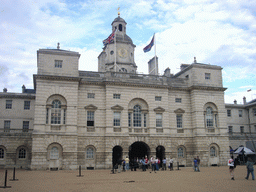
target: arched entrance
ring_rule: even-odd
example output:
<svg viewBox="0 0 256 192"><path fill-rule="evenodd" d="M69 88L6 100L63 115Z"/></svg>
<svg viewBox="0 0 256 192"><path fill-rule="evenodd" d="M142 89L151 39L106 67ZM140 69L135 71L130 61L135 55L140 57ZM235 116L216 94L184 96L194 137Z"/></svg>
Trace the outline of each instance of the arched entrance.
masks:
<svg viewBox="0 0 256 192"><path fill-rule="evenodd" d="M122 154L123 150L121 146L116 146L113 148L112 155L112 164L113 166L116 165L118 160L122 158Z"/></svg>
<svg viewBox="0 0 256 192"><path fill-rule="evenodd" d="M142 142L134 142L129 148L129 159L131 160L135 158L141 159L142 158L146 156L149 158L150 152L149 146L146 143Z"/></svg>
<svg viewBox="0 0 256 192"><path fill-rule="evenodd" d="M159 145L159 146L156 147L156 157L160 159L161 163L160 162L160 167L162 167L162 161L165 157L165 148L164 147Z"/></svg>

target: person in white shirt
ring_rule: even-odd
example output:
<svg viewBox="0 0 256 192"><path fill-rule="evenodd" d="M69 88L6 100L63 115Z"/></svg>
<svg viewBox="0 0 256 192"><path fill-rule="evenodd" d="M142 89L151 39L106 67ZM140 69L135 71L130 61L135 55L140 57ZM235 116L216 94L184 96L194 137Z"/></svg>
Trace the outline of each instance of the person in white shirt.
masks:
<svg viewBox="0 0 256 192"><path fill-rule="evenodd" d="M170 162L169 160L170 167L170 171L173 170L173 160L171 156L170 158Z"/></svg>

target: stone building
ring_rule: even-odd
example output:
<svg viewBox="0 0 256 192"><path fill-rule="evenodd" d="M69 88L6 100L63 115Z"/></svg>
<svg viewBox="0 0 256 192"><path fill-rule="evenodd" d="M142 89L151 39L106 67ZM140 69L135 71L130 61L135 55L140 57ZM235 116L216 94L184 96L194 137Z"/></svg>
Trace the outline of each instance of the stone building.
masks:
<svg viewBox="0 0 256 192"><path fill-rule="evenodd" d="M254 151L256 151L255 149L256 143L255 144L256 138L256 99L253 100L249 102L246 102L246 98L244 96L243 100L243 104L237 104L237 103L236 99L233 104L227 104L225 105L227 110L227 124L230 142L230 148L235 149L242 145L243 146L247 147Z"/></svg>
<svg viewBox="0 0 256 192"><path fill-rule="evenodd" d="M135 46L132 40L126 33L126 21L119 16L112 22L112 30L117 29L115 40L104 47L98 58L98 72L84 71L78 71L80 53L59 49L38 49L37 54L37 72L34 76L34 90L27 90L24 85L22 93L10 93L6 91L0 93L0 165L6 167L19 166L35 169L76 169L80 164L83 168L92 169L99 169L110 168L116 163L117 159L129 156L130 159L155 156L161 159L172 157L181 165L192 166L192 159L196 156L200 156L202 166L209 166L213 164L225 165L229 155L229 136L227 130L227 120L224 99L224 90L222 80L222 68L218 66L198 63L182 64L180 72L172 75L168 67L163 76L153 75L150 71L158 72L157 62L152 69L153 60L149 62L149 75L136 74L137 68L134 57ZM28 102L30 106L27 110Z"/></svg>

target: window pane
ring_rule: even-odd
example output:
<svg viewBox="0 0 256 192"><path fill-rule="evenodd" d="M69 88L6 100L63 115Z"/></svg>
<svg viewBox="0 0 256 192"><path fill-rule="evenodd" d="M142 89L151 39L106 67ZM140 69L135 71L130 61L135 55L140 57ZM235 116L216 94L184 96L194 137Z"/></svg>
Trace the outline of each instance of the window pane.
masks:
<svg viewBox="0 0 256 192"><path fill-rule="evenodd" d="M177 128L182 128L182 115L178 114L180 115L176 115L177 124Z"/></svg>
<svg viewBox="0 0 256 192"><path fill-rule="evenodd" d="M183 149L181 146L179 149L178 147L178 157L183 157L184 156Z"/></svg>
<svg viewBox="0 0 256 192"><path fill-rule="evenodd" d="M88 93L87 98L95 98L95 94L93 93Z"/></svg>
<svg viewBox="0 0 256 192"><path fill-rule="evenodd" d="M133 126L136 127L141 127L141 107L139 105L135 105L134 108L134 109L133 113L134 111L133 116Z"/></svg>
<svg viewBox="0 0 256 192"><path fill-rule="evenodd" d="M24 110L29 110L30 108L30 101L24 101Z"/></svg>
<svg viewBox="0 0 256 192"><path fill-rule="evenodd" d="M144 127L148 126L147 125L147 115L148 114L144 113Z"/></svg>
<svg viewBox="0 0 256 192"><path fill-rule="evenodd" d="M128 113L128 126L131 127L131 113Z"/></svg>
<svg viewBox="0 0 256 192"><path fill-rule="evenodd" d="M120 112L114 112L113 126L120 126L120 122L121 114Z"/></svg>
<svg viewBox="0 0 256 192"><path fill-rule="evenodd" d="M4 149L0 148L0 159L3 159L4 157Z"/></svg>
<svg viewBox="0 0 256 192"><path fill-rule="evenodd" d="M181 103L182 99L180 98L175 98L175 102L180 103Z"/></svg>
<svg viewBox="0 0 256 192"><path fill-rule="evenodd" d="M12 109L12 100L6 100L6 109Z"/></svg>
<svg viewBox="0 0 256 192"><path fill-rule="evenodd" d="M155 96L155 101L161 101L161 96Z"/></svg>
<svg viewBox="0 0 256 192"><path fill-rule="evenodd" d="M50 151L50 159L59 159L59 151L57 147L52 147L52 149Z"/></svg>
<svg viewBox="0 0 256 192"><path fill-rule="evenodd" d="M94 126L94 111L87 111L87 126Z"/></svg>
<svg viewBox="0 0 256 192"><path fill-rule="evenodd" d="M231 110L227 110L227 116L230 117L231 115Z"/></svg>
<svg viewBox="0 0 256 192"><path fill-rule="evenodd" d="M213 118L214 120L213 115L213 111L211 107L208 107L206 110L206 123L207 127L213 127Z"/></svg>
<svg viewBox="0 0 256 192"><path fill-rule="evenodd" d="M156 127L162 127L162 114L156 114Z"/></svg>
<svg viewBox="0 0 256 192"><path fill-rule="evenodd" d="M19 158L22 159L26 158L26 150L23 148L22 147L19 151Z"/></svg>
<svg viewBox="0 0 256 192"><path fill-rule="evenodd" d="M62 68L62 60L55 60L55 68Z"/></svg>
<svg viewBox="0 0 256 192"><path fill-rule="evenodd" d="M215 157L216 156L216 152L215 147L211 147L210 150L210 155L211 157Z"/></svg>
<svg viewBox="0 0 256 192"><path fill-rule="evenodd" d="M23 121L23 132L28 132L29 128L29 121Z"/></svg>
<svg viewBox="0 0 256 192"><path fill-rule="evenodd" d="M120 99L120 96L122 95L118 94L113 94L113 99Z"/></svg>
<svg viewBox="0 0 256 192"><path fill-rule="evenodd" d="M11 121L4 121L4 132L10 132L10 125Z"/></svg>
<svg viewBox="0 0 256 192"><path fill-rule="evenodd" d="M93 148L89 147L90 148L87 148L86 154L86 158L90 159L94 158L94 153Z"/></svg>
<svg viewBox="0 0 256 192"><path fill-rule="evenodd" d="M61 124L61 102L59 100L55 100L52 102L51 117L51 124Z"/></svg>
<svg viewBox="0 0 256 192"><path fill-rule="evenodd" d="M205 79L210 79L210 73L205 73Z"/></svg>

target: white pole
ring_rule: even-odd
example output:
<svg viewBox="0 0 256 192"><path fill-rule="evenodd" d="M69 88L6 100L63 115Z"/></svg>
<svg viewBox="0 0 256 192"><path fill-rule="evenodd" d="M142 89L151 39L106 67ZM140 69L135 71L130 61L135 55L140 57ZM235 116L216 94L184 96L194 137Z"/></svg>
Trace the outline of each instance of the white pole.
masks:
<svg viewBox="0 0 256 192"><path fill-rule="evenodd" d="M115 59L114 64L114 69L116 73L116 36L117 28L115 31L114 41L115 45L113 46L115 46L114 55Z"/></svg>
<svg viewBox="0 0 256 192"><path fill-rule="evenodd" d="M155 71L156 69L157 71L156 70L157 73L156 75L158 75L158 71L157 69L159 68L156 66L156 43L155 32L154 34L154 43L155 57Z"/></svg>

